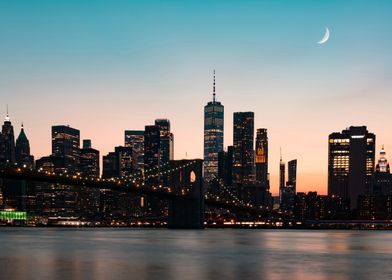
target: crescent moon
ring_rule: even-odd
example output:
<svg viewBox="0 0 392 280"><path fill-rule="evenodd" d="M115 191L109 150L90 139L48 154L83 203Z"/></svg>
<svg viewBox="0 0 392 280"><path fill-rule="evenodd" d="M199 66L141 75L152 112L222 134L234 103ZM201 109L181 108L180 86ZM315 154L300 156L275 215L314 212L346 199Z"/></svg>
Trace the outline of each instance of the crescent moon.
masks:
<svg viewBox="0 0 392 280"><path fill-rule="evenodd" d="M316 43L320 44L323 44L327 42L329 40L330 34L328 27L326 27L326 31L322 39Z"/></svg>

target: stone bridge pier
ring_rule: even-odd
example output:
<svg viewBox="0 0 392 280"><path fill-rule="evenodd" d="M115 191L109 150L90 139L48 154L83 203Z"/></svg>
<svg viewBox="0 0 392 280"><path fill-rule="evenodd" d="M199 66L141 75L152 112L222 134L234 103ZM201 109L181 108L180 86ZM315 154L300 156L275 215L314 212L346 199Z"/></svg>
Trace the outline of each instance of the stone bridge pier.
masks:
<svg viewBox="0 0 392 280"><path fill-rule="evenodd" d="M177 229L204 229L204 193L202 172L203 162L200 158L196 160L176 160L170 162L171 168L186 166L177 170L176 170L170 175L169 182L173 192L178 193L184 192L188 197L188 199L181 199L181 197L175 199L171 199L169 202L168 228Z"/></svg>

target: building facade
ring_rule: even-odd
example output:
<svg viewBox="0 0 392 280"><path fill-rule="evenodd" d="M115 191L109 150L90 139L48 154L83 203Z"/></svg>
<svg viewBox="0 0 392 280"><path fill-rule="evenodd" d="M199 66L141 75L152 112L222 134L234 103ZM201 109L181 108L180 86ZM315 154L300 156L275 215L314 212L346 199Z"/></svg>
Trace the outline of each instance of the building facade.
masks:
<svg viewBox="0 0 392 280"><path fill-rule="evenodd" d="M254 166L254 112L235 112L233 119L233 183L239 185L249 185L255 183Z"/></svg>
<svg viewBox="0 0 392 280"><path fill-rule="evenodd" d="M14 165L15 163L15 143L14 132L8 112L7 113L2 129L0 137L0 165L3 167L9 167Z"/></svg>
<svg viewBox="0 0 392 280"><path fill-rule="evenodd" d="M213 93L213 100L207 104L204 108L204 178L207 182L210 181L218 176L218 152L223 151L224 129L224 107L220 102L216 101L215 78L215 72L214 70Z"/></svg>
<svg viewBox="0 0 392 280"><path fill-rule="evenodd" d="M288 162L288 181L286 185L289 185L293 187L294 193L296 193L297 188L297 159L295 159Z"/></svg>
<svg viewBox="0 0 392 280"><path fill-rule="evenodd" d="M61 169L67 170L67 172L76 172L79 164L80 158L80 130L64 125L58 125L56 126L52 126L52 156L58 157L64 160Z"/></svg>
<svg viewBox="0 0 392 280"><path fill-rule="evenodd" d="M386 153L384 149L384 147L383 146L380 152L380 155L376 168L374 176L373 191L374 194L381 195L392 195L392 175L390 172L390 167L388 161L386 157Z"/></svg>
<svg viewBox="0 0 392 280"><path fill-rule="evenodd" d="M160 164L167 164L169 161L174 159L174 137L170 130L170 121L167 119L158 119L156 120L155 121L155 125L159 127L160 133Z"/></svg>
<svg viewBox="0 0 392 280"><path fill-rule="evenodd" d="M24 128L22 123L21 131L16 141L15 150L15 156L16 164L19 166L33 170L34 166L34 158L30 153L30 146L29 141L24 131Z"/></svg>
<svg viewBox="0 0 392 280"><path fill-rule="evenodd" d="M344 130L340 133L333 133L329 135L328 168L328 194L337 196L349 200L351 209L356 209L358 196L370 192L372 184L375 165L375 148L376 136L372 133L368 132L366 126L352 126Z"/></svg>
<svg viewBox="0 0 392 280"><path fill-rule="evenodd" d="M134 170L139 172L143 172L144 168L144 131L142 130L126 130L125 132L125 136L124 143L125 147L132 147L133 153L133 166Z"/></svg>
<svg viewBox="0 0 392 280"><path fill-rule="evenodd" d="M255 153L255 168L256 172L255 177L257 186L259 186L265 191L269 191L270 187L269 181L268 164L268 142L267 129L263 128L257 130L256 134Z"/></svg>

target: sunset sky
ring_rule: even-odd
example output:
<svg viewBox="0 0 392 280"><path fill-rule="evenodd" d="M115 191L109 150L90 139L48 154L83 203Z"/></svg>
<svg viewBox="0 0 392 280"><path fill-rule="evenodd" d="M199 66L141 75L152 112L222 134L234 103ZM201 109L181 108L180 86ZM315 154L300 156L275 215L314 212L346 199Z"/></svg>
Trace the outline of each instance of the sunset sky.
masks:
<svg viewBox="0 0 392 280"><path fill-rule="evenodd" d="M392 1L229 1L0 1L0 106L4 108L9 104L11 118L17 134L23 120L33 155L37 158L51 153L51 125L68 124L81 130L81 138L92 138L93 146L105 154L123 143L124 129L142 129L157 118L170 118L175 138L175 158L201 158L203 154L203 107L212 97L212 71L216 68L217 98L225 107L225 146L232 144L232 125L233 111L255 111L255 128L268 128L272 193L278 193L279 147L282 147L284 161L298 158L298 191L316 190L322 193L327 192L327 141L329 133L341 130L351 125L366 125L377 137L377 151L384 144L388 156L392 151L391 103L392 99ZM331 39L323 45L316 44L324 35L326 26L330 29Z"/></svg>

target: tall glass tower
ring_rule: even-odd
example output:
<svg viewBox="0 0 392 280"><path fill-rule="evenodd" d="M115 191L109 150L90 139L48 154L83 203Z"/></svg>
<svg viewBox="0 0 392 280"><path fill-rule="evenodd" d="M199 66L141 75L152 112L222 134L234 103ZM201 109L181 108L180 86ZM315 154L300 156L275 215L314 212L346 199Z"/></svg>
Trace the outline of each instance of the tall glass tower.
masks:
<svg viewBox="0 0 392 280"><path fill-rule="evenodd" d="M213 84L213 100L207 103L207 104L204 108L204 177L207 182L213 179L218 177L218 153L223 150L224 124L224 106L220 102L216 101L215 76L215 71L214 69Z"/></svg>
<svg viewBox="0 0 392 280"><path fill-rule="evenodd" d="M254 171L254 112L235 112L233 116L233 144L234 148L233 153L233 183L237 185L249 185L254 184L255 180Z"/></svg>

